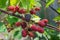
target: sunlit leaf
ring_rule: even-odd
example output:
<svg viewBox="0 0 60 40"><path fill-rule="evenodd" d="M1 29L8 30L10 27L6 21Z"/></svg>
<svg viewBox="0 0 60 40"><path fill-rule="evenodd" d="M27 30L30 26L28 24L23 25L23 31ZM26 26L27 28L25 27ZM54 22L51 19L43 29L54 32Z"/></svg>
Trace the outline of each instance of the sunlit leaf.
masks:
<svg viewBox="0 0 60 40"><path fill-rule="evenodd" d="M46 8L50 6L55 0L47 0L46 4Z"/></svg>
<svg viewBox="0 0 60 40"><path fill-rule="evenodd" d="M59 21L60 20L60 16L58 16L53 19L55 21Z"/></svg>
<svg viewBox="0 0 60 40"><path fill-rule="evenodd" d="M57 8L57 12L59 12L60 14L60 8Z"/></svg>
<svg viewBox="0 0 60 40"><path fill-rule="evenodd" d="M32 15L31 21L32 20L36 22L38 22L41 18L40 17L36 15Z"/></svg>
<svg viewBox="0 0 60 40"><path fill-rule="evenodd" d="M10 0L10 5L17 5L17 3L21 0Z"/></svg>

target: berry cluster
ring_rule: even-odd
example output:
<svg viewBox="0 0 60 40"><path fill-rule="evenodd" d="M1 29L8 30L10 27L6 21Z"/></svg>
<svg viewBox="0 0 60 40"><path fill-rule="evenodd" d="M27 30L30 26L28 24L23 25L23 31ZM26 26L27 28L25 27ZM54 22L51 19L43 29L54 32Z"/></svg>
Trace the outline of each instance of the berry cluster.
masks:
<svg viewBox="0 0 60 40"><path fill-rule="evenodd" d="M41 21L37 22L37 24L29 24L25 22L16 22L15 24L17 27L20 26L23 28L22 32L22 36L25 37L28 35L31 37L34 37L34 32L44 33L44 28L42 27L45 27L47 25L48 21L47 19L42 19L44 20L39 20Z"/></svg>
<svg viewBox="0 0 60 40"><path fill-rule="evenodd" d="M19 14L23 14L27 13L27 10L18 6L10 6L9 5L8 10L14 12L12 13L18 12ZM30 10L30 14L35 14L37 13L35 12L40 10L40 7L35 7L35 8Z"/></svg>
<svg viewBox="0 0 60 40"><path fill-rule="evenodd" d="M8 10L13 12L13 13L17 12L21 14L27 13L26 12L26 10L21 8L18 6L10 6L9 5Z"/></svg>
<svg viewBox="0 0 60 40"><path fill-rule="evenodd" d="M35 15L38 10L39 12L40 8L41 7L35 7L31 9L29 9L29 13L27 9L22 8L19 6L8 6L8 11L10 11L14 13L14 15L17 15L15 14L17 11L19 15L22 14L24 15L20 15L24 17L24 18L21 19L24 20L28 22L30 21L31 17L31 15Z"/></svg>
<svg viewBox="0 0 60 40"><path fill-rule="evenodd" d="M28 36L32 37L36 36L34 34L35 32L44 33L44 28L42 27L45 27L47 25L48 21L49 20L45 19L41 20L36 23L32 22L34 23L31 23L31 16L36 14L37 13L35 12L40 10L40 7L34 7L33 9L29 10L29 14L27 14L27 10L18 6L10 6L9 5L8 10L14 12L12 13L18 12L20 14L24 14L24 18L21 19L25 19L21 22L17 22L16 21L15 26L20 27L20 25L23 29L22 32L22 36L25 37L28 35Z"/></svg>

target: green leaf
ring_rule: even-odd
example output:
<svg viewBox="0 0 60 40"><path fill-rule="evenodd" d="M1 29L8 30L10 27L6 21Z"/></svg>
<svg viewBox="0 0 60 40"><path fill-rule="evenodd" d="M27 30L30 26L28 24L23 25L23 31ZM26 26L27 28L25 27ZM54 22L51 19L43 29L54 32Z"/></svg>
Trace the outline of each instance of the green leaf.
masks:
<svg viewBox="0 0 60 40"><path fill-rule="evenodd" d="M41 5L38 1L32 0L21 0L21 5L22 3L23 8L28 9L26 10L33 8L33 7L39 5L37 6L41 6Z"/></svg>
<svg viewBox="0 0 60 40"><path fill-rule="evenodd" d="M0 32L7 32L6 27L1 21L0 24Z"/></svg>
<svg viewBox="0 0 60 40"><path fill-rule="evenodd" d="M19 31L17 31L19 30L15 31L14 36L14 38L17 34L18 36Z"/></svg>
<svg viewBox="0 0 60 40"><path fill-rule="evenodd" d="M0 8L2 8L6 6L6 2L8 5L7 1L9 0L0 0Z"/></svg>
<svg viewBox="0 0 60 40"><path fill-rule="evenodd" d="M8 16L7 19L8 23L12 24L18 21L18 18L17 18L13 16Z"/></svg>
<svg viewBox="0 0 60 40"><path fill-rule="evenodd" d="M32 15L31 21L32 19L34 22L38 22L41 18L40 17L36 15Z"/></svg>
<svg viewBox="0 0 60 40"><path fill-rule="evenodd" d="M36 2L35 6L40 7L41 7L41 4L38 2Z"/></svg>
<svg viewBox="0 0 60 40"><path fill-rule="evenodd" d="M38 32L35 33L39 36L37 37L42 37L42 34Z"/></svg>
<svg viewBox="0 0 60 40"><path fill-rule="evenodd" d="M58 16L53 19L55 21L59 21L60 20L60 16Z"/></svg>
<svg viewBox="0 0 60 40"><path fill-rule="evenodd" d="M57 8L57 12L59 12L60 14L60 8Z"/></svg>
<svg viewBox="0 0 60 40"><path fill-rule="evenodd" d="M46 8L50 6L54 1L55 0L47 0L46 4Z"/></svg>
<svg viewBox="0 0 60 40"><path fill-rule="evenodd" d="M33 39L35 40L39 40L39 38L37 37L35 38Z"/></svg>
<svg viewBox="0 0 60 40"><path fill-rule="evenodd" d="M4 23L0 22L0 27L4 25L2 24Z"/></svg>
<svg viewBox="0 0 60 40"><path fill-rule="evenodd" d="M21 31L22 33L22 28L20 27L16 28L13 30L13 36L14 38L18 38L18 39L22 38Z"/></svg>
<svg viewBox="0 0 60 40"><path fill-rule="evenodd" d="M0 16L2 14L0 11Z"/></svg>

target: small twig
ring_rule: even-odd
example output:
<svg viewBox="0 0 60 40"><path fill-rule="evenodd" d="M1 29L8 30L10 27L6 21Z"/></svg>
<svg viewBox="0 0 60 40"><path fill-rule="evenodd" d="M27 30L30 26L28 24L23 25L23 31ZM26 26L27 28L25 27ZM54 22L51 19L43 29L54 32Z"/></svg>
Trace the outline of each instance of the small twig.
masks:
<svg viewBox="0 0 60 40"><path fill-rule="evenodd" d="M60 30L56 27L49 24L48 23L46 27L52 29L56 30L60 32Z"/></svg>
<svg viewBox="0 0 60 40"><path fill-rule="evenodd" d="M18 18L24 18L22 16L13 14L13 13L8 12L4 10L0 9L0 12L2 12L9 15L14 16Z"/></svg>

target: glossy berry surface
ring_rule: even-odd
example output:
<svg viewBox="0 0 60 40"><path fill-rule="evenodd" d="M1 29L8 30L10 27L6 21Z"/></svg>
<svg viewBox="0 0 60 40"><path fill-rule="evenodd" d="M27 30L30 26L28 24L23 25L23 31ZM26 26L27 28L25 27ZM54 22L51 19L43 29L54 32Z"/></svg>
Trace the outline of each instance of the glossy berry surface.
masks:
<svg viewBox="0 0 60 40"><path fill-rule="evenodd" d="M38 30L36 25L33 24L31 27L32 30L37 31Z"/></svg>
<svg viewBox="0 0 60 40"><path fill-rule="evenodd" d="M42 21L39 21L38 24L39 26L44 27L45 25L46 24Z"/></svg>
<svg viewBox="0 0 60 40"><path fill-rule="evenodd" d="M46 19L41 20L46 23L48 23L48 20Z"/></svg>
<svg viewBox="0 0 60 40"><path fill-rule="evenodd" d="M30 10L31 15L32 14L36 14L36 11L32 9L33 10Z"/></svg>
<svg viewBox="0 0 60 40"><path fill-rule="evenodd" d="M16 11L15 6L10 6L9 5L8 10L13 12L14 14Z"/></svg>
<svg viewBox="0 0 60 40"><path fill-rule="evenodd" d="M36 7L35 10L38 11L40 10L40 7Z"/></svg>
<svg viewBox="0 0 60 40"><path fill-rule="evenodd" d="M25 37L27 36L27 31L26 30L22 30L22 36Z"/></svg>
<svg viewBox="0 0 60 40"><path fill-rule="evenodd" d="M44 33L44 29L42 27L38 27L38 32L40 33Z"/></svg>
<svg viewBox="0 0 60 40"><path fill-rule="evenodd" d="M18 12L19 13L21 14L21 9L19 9Z"/></svg>
<svg viewBox="0 0 60 40"><path fill-rule="evenodd" d="M22 14L25 14L26 12L26 10L24 9L19 9L18 12Z"/></svg>
<svg viewBox="0 0 60 40"><path fill-rule="evenodd" d="M21 24L22 28L28 27L27 26L26 22L22 22Z"/></svg>
<svg viewBox="0 0 60 40"><path fill-rule="evenodd" d="M22 24L20 22L16 22L15 24L16 26L20 26Z"/></svg>

